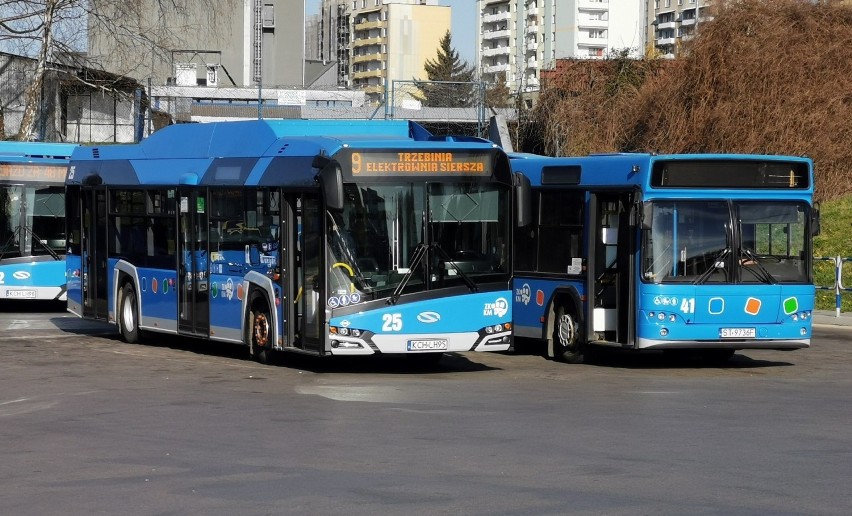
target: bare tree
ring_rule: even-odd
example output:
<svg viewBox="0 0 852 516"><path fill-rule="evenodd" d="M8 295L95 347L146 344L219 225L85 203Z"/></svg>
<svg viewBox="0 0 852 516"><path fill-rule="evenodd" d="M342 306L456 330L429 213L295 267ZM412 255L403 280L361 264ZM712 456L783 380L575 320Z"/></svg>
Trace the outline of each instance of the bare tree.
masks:
<svg viewBox="0 0 852 516"><path fill-rule="evenodd" d="M71 67L105 69L121 79L145 70L143 77L152 77L154 68L170 61L172 49L181 48L185 35L196 33L202 28L213 36L228 26L228 20L216 14L231 12L226 7L241 0L0 0L0 44L35 59L35 71L25 93L25 107L18 136L19 140L32 140L41 103L41 94L45 78L49 71L58 67ZM100 48L108 47L111 51L95 56L87 51L93 46ZM88 85L109 90L109 84L101 83ZM85 82L85 76L78 74L77 80ZM4 126L0 107L0 129Z"/></svg>

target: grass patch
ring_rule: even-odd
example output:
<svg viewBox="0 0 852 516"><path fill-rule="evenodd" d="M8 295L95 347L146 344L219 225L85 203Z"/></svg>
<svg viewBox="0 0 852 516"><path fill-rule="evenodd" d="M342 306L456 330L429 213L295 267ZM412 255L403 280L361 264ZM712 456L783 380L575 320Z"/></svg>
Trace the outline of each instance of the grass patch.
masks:
<svg viewBox="0 0 852 516"><path fill-rule="evenodd" d="M838 256L845 258L852 258L852 196L845 197L823 202L821 206L821 234L814 238L814 257L832 258ZM835 267L832 262L815 259L814 263L815 273L815 285L820 286L834 286ZM816 308L822 310L834 310L836 306L834 291L817 290ZM844 263L842 282L845 287L852 287L852 263ZM852 311L852 291L842 294L841 311L846 312Z"/></svg>

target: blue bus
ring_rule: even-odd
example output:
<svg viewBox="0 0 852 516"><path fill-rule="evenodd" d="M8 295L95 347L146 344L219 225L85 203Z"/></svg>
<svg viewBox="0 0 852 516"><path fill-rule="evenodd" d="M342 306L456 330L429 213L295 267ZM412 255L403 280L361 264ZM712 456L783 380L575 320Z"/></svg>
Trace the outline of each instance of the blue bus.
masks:
<svg viewBox="0 0 852 516"><path fill-rule="evenodd" d="M575 363L598 345L636 350L657 349L699 354L710 360L727 360L737 349L791 349L809 347L815 291L812 269L812 236L818 232L818 211L813 206L814 178L812 160L800 157L732 154L662 155L636 153L557 158L519 154L511 156L512 168L531 182L531 224L516 231L514 260L513 299L515 336L546 340L548 356Z"/></svg>
<svg viewBox="0 0 852 516"><path fill-rule="evenodd" d="M124 340L134 343L147 333L163 332L247 345L251 355L264 362L281 350L320 355L410 354L424 361L438 360L444 352L501 351L511 347L510 257L513 232L513 177L507 156L497 145L474 137L435 137L415 123L396 121L261 120L169 126L136 145L79 148L74 152L66 181L68 224L68 310L80 316L114 323Z"/></svg>
<svg viewBox="0 0 852 516"><path fill-rule="evenodd" d="M9 142L0 142L0 251L0 299L65 300L65 218L64 183L71 154L76 145L63 143Z"/></svg>

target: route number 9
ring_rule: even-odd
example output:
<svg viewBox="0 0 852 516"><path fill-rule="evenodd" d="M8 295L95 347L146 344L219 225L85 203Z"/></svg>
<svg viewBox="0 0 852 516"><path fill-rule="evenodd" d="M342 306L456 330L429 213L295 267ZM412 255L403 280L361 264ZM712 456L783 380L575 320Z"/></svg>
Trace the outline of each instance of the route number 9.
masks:
<svg viewBox="0 0 852 516"><path fill-rule="evenodd" d="M352 154L351 160L352 172L354 174L360 174L362 167L362 160L361 153L357 152Z"/></svg>

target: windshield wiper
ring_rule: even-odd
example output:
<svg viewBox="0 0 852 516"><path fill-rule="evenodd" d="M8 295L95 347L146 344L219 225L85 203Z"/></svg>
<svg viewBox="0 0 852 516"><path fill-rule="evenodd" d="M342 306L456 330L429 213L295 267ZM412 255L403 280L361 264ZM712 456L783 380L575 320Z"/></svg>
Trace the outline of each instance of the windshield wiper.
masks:
<svg viewBox="0 0 852 516"><path fill-rule="evenodd" d="M408 282L413 275L423 258L423 257L430 246L421 242L416 247L408 270L401 279L399 284L387 301L388 304L395 305Z"/></svg>
<svg viewBox="0 0 852 516"><path fill-rule="evenodd" d="M436 244L433 244L431 247L438 250L445 259L447 264L448 262L456 272L459 277L461 277L471 292L478 292L478 288L474 281L465 273L461 270L458 266L451 258L448 253Z"/></svg>
<svg viewBox="0 0 852 516"><path fill-rule="evenodd" d="M724 263L722 260L731 252L731 248L726 248L719 253L719 254L713 261L710 267L697 278L693 283L695 285L699 285L705 283L716 269L724 269Z"/></svg>
<svg viewBox="0 0 852 516"><path fill-rule="evenodd" d="M741 248L740 250L741 254L746 256L750 262L748 265L753 265L757 268L757 272L753 269L741 263L741 268L748 270L752 274L756 277L765 281L771 284L778 284L777 280L773 277L761 263L756 255L746 248Z"/></svg>

